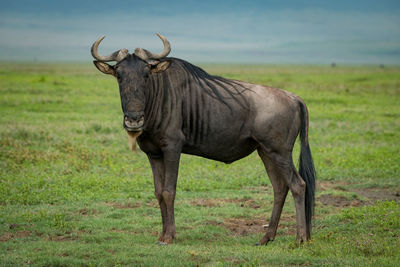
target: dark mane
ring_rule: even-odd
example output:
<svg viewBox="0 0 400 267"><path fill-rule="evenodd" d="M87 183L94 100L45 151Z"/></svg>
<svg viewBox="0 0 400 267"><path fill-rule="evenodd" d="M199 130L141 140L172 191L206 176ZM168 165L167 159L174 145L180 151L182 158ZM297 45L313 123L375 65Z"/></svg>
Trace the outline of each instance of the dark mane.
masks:
<svg viewBox="0 0 400 267"><path fill-rule="evenodd" d="M180 77L187 77L188 81L190 79L189 90L194 88L193 87L201 88L205 93L214 98L219 100L230 108L230 106L227 102L227 100L232 99L244 108L248 109L247 101L242 95L243 92L250 89L245 87L237 81L228 79L218 76L211 75L205 71L201 68L181 59L175 58L169 58L173 63L171 71L176 71L184 75Z"/></svg>

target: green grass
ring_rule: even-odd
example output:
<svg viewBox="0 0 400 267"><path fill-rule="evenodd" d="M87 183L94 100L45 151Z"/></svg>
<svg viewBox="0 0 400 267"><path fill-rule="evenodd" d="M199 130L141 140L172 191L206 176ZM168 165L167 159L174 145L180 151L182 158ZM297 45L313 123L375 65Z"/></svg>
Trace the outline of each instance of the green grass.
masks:
<svg viewBox="0 0 400 267"><path fill-rule="evenodd" d="M122 128L122 117L117 83L114 79L97 71L94 66L82 64L30 64L0 63L0 266L119 266L134 265L157 266L260 266L294 265L329 266L395 266L400 260L400 207L399 203L400 179L400 67L352 67L297 66L211 65L203 66L208 72L223 76L282 88L298 95L307 103L310 115L310 142L318 174L317 205L312 242L298 247L295 243L295 216L292 196L287 198L276 240L265 247L252 247L262 236L262 225L267 223L272 208L273 192L261 162L256 154L229 165L191 156L184 155L181 160L176 205L176 221L178 238L173 245L162 247L155 245L161 226L161 218L153 192L152 176L147 157L141 152L133 154L128 148L127 136ZM294 153L297 160L298 144Z"/></svg>

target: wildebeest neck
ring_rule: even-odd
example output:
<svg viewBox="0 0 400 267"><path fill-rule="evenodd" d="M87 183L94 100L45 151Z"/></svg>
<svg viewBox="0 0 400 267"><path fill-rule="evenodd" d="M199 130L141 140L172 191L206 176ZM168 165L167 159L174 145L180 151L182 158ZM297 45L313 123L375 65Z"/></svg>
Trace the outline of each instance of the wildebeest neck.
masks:
<svg viewBox="0 0 400 267"><path fill-rule="evenodd" d="M146 105L145 110L146 124L145 128L159 131L168 126L174 125L191 135L196 140L202 137L208 131L210 115L214 112L227 112L233 115L239 111L248 109L248 104L246 99L243 94L247 89L239 82L211 75L200 68L180 59L173 58L169 58L171 65L166 71L153 74L150 77L146 93Z"/></svg>

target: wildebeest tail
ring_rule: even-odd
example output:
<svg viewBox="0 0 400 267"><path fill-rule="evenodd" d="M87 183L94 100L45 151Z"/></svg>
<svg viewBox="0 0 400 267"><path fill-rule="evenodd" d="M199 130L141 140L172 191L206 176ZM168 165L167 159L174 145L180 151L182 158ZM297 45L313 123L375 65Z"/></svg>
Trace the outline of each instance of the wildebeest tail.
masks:
<svg viewBox="0 0 400 267"><path fill-rule="evenodd" d="M301 177L302 177L306 184L305 201L306 222L307 232L307 237L310 238L311 236L312 221L312 217L314 212L315 192L315 184L316 174L313 161L311 152L308 140L308 132L309 124L307 107L305 105L302 101L300 101L301 117L301 127L300 131L301 149L299 159L299 173Z"/></svg>

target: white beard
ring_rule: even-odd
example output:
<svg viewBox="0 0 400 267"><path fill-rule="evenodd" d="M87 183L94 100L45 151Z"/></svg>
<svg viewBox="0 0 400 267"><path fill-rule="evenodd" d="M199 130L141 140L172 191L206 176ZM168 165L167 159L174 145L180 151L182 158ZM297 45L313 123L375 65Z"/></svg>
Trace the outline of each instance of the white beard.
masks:
<svg viewBox="0 0 400 267"><path fill-rule="evenodd" d="M128 136L129 146L132 151L136 151L136 145L137 137L143 132L141 131L137 132L127 132Z"/></svg>

